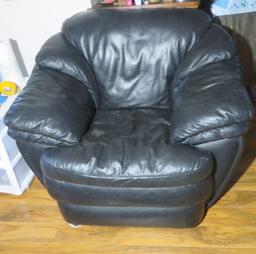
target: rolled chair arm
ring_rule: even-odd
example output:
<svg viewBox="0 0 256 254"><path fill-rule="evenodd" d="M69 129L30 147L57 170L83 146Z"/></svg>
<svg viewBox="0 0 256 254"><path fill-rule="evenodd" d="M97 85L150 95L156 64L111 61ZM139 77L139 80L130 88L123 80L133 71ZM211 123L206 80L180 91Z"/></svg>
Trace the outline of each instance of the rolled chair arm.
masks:
<svg viewBox="0 0 256 254"><path fill-rule="evenodd" d="M242 84L240 73L240 66L238 57L235 56L232 60L207 65L189 74L185 80L174 92L174 96L171 132L171 138L173 142L180 142L194 145L221 139L237 137L244 134L248 130L250 120L253 116L254 110L245 88Z"/></svg>
<svg viewBox="0 0 256 254"><path fill-rule="evenodd" d="M4 120L9 129L9 135L19 141L31 142L49 145L73 145L79 142L83 135L88 129L95 112L95 106L92 98L86 86L78 80L70 76L55 70L40 67L36 66L25 88L17 98L7 113Z"/></svg>

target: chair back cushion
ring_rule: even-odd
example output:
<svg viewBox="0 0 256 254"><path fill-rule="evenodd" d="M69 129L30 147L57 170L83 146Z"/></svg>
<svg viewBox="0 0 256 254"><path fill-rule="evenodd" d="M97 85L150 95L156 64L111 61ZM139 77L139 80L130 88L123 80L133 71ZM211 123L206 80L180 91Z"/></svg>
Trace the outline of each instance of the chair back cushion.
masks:
<svg viewBox="0 0 256 254"><path fill-rule="evenodd" d="M94 90L99 92L100 108L154 107L157 108L165 108L170 107L170 85L178 65L187 53L204 34L210 26L211 18L203 11L187 9L180 10L158 9L153 10L143 9L130 10L126 9L99 9L80 13L67 20L63 25L62 32L67 40L85 57L97 81L97 89Z"/></svg>

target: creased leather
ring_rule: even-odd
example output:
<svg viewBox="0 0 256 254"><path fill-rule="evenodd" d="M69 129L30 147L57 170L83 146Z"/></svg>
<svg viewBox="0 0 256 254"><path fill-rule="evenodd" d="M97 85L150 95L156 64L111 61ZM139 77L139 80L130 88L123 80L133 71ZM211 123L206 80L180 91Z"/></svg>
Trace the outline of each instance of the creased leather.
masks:
<svg viewBox="0 0 256 254"><path fill-rule="evenodd" d="M78 143L89 127L95 111L95 106L90 94L85 86L79 81L71 77L59 72L53 70L36 67L33 72L27 85L15 101L8 112L5 117L5 123L9 128L9 135L20 141L33 142L50 145L70 145Z"/></svg>
<svg viewBox="0 0 256 254"><path fill-rule="evenodd" d="M226 139L230 139L241 136L245 133L246 133L250 126L250 121L242 123L237 124L233 124L229 126L218 128L211 129L204 132L199 132L201 133L189 137L184 140L183 139L183 143L189 144L194 146L199 144L206 143L213 141Z"/></svg>
<svg viewBox="0 0 256 254"><path fill-rule="evenodd" d="M87 87L93 98L96 105L98 105L99 101L97 88L97 84L91 69L88 63L84 57L80 54L78 50L69 43L61 33L58 33L47 40L42 47L36 57L36 62L38 66L46 68L50 68L66 74L71 76L80 81Z"/></svg>
<svg viewBox="0 0 256 254"><path fill-rule="evenodd" d="M169 110L133 109L135 110L115 110L97 111L89 131L85 136L81 145L75 146L68 148L53 148L45 151L42 158L42 164L44 168L44 173L60 180L71 181L82 183L94 182L94 184L101 184L114 185L118 184L129 185L148 185L156 183L163 186L165 185L169 186L199 182L206 178L211 174L213 166L213 162L209 153L200 151L184 145L171 144L169 136Z"/></svg>
<svg viewBox="0 0 256 254"><path fill-rule="evenodd" d="M184 142L192 145L224 138L230 138L239 136L246 132L249 126L248 122L253 117L254 111L246 90L242 85L239 60L237 57L230 60L218 63L209 64L202 68L195 71L186 77L186 81L175 90L173 94L173 111L171 119L171 138L173 142Z"/></svg>
<svg viewBox="0 0 256 254"><path fill-rule="evenodd" d="M154 106L160 108L169 107L170 101L169 95L170 89L170 80L174 73L177 66L186 54L199 39L209 26L211 18L202 11L184 10L172 10L171 14L169 9L157 9L153 11L144 9L131 11L126 9L118 10L111 9L105 10L98 9L76 15L65 22L62 29L63 34L68 41L81 52L91 65L98 83L100 96L100 107L105 108L146 107ZM179 26L171 24L180 24Z"/></svg>
<svg viewBox="0 0 256 254"><path fill-rule="evenodd" d="M201 69L205 66L210 64L222 62L232 59L237 53L237 49L233 39L231 35L222 27L216 24L212 23L208 28L208 29L192 48L184 57L176 69L174 77L172 83L173 88L176 89L187 77L191 73L199 69Z"/></svg>

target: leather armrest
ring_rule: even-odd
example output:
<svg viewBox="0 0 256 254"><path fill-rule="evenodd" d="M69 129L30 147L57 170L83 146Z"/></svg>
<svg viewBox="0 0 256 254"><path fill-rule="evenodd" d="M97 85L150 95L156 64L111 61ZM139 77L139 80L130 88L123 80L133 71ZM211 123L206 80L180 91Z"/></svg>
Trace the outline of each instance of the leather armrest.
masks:
<svg viewBox="0 0 256 254"><path fill-rule="evenodd" d="M65 38L62 33L59 33L54 35L46 41L40 50L36 57L36 64L41 67L45 68L49 68L66 74L82 82L88 89L91 94L96 106L98 106L99 99L98 97L97 82L89 65L87 61L78 50L69 43Z"/></svg>
<svg viewBox="0 0 256 254"><path fill-rule="evenodd" d="M233 59L218 63L210 64L191 73L187 76L185 80L173 93L173 108L171 132L171 139L175 142L182 142L194 145L215 140L234 137L242 135L246 132L249 126L249 122L253 115L254 111L246 90L242 84L240 73L240 66L238 57L234 57Z"/></svg>
<svg viewBox="0 0 256 254"><path fill-rule="evenodd" d="M9 129L9 135L15 139L21 141L38 143L50 145L72 145L78 143L83 135L88 129L95 111L95 106L87 87L79 81L67 75L57 71L36 66L29 80L27 85L15 101L7 113L4 120Z"/></svg>

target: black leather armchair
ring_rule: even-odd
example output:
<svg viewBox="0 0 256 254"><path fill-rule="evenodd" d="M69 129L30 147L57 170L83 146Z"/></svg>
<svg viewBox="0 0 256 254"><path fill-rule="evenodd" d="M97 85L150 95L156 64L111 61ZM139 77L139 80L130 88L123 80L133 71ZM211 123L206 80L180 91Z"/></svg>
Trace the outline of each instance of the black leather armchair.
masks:
<svg viewBox="0 0 256 254"><path fill-rule="evenodd" d="M36 65L26 87L9 110L5 118L11 136L16 139L20 150L29 165L58 204L65 219L71 224L132 225L190 227L197 225L202 219L207 208L214 204L224 193L233 177L243 149L244 137L253 114L253 108L240 78L240 66L236 48L230 35L203 11L186 9L180 10L157 9L153 10L129 10L99 9L78 14L66 21L63 26L62 32L49 39L41 49L36 59Z"/></svg>

